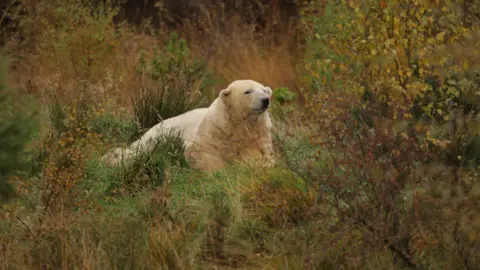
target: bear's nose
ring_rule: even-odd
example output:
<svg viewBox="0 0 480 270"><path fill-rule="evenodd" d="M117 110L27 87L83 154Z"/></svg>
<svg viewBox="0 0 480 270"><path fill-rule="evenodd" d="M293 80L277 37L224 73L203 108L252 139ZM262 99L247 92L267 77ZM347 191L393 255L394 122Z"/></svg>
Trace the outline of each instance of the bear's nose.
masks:
<svg viewBox="0 0 480 270"><path fill-rule="evenodd" d="M265 110L267 109L270 103L270 102L269 98L266 98L262 100L262 109Z"/></svg>

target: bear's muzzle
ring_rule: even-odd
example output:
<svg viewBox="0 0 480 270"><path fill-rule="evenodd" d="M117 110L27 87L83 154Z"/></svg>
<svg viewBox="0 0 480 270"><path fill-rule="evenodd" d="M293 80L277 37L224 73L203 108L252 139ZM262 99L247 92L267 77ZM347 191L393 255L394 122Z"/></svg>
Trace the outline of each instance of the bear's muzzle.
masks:
<svg viewBox="0 0 480 270"><path fill-rule="evenodd" d="M262 99L262 112L266 111L268 108L270 103L270 99L269 98L266 98Z"/></svg>

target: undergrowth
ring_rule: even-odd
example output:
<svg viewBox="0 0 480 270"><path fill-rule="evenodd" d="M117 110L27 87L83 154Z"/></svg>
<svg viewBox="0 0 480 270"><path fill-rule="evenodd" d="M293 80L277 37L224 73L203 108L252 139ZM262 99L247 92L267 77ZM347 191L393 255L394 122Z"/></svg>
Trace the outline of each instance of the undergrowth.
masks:
<svg viewBox="0 0 480 270"><path fill-rule="evenodd" d="M170 1L157 1L162 16L155 18L157 27L144 23L137 25L121 21L122 6L114 1L67 0L69 1L12 1L1 20L7 18L10 26L1 32L10 66L0 72L0 265L6 269L352 269L475 269L479 262L480 201L479 174L479 45L478 1L450 2L432 4L428 1L308 1L286 1L298 8L297 24L284 24L277 6L247 0L243 5L207 3L178 11ZM270 111L274 124L273 134L277 165L273 168L237 163L209 174L192 169L184 155L185 144L175 132L161 137L152 153L137 157L132 166L110 167L100 161L102 156L114 147L129 145L157 122L209 104L231 80L249 78L271 87L274 93ZM32 96L38 106L31 107Z"/></svg>

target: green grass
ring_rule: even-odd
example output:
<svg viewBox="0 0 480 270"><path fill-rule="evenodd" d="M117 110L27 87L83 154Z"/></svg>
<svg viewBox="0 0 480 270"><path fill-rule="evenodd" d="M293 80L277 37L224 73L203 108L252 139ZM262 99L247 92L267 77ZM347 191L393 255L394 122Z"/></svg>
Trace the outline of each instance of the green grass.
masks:
<svg viewBox="0 0 480 270"><path fill-rule="evenodd" d="M318 168L317 173L321 173L328 158L316 159L318 149L313 147L300 131L292 136L277 134L275 141L282 146L279 166L267 170L244 164L236 164L211 174L192 170L182 154L183 144L176 134L171 134L160 139L153 153L139 157L134 166L127 168L111 168L100 163L94 154L85 166L83 178L78 180L73 189L73 208L64 208L60 215L53 212L43 212L34 205L41 203L41 198L32 195L41 194L42 186L29 185L33 190L16 201L15 214L26 224L12 228L16 222L8 218L0 222L0 235L7 245L8 264L13 267L34 268L40 264L48 268L58 268L65 265L71 268L91 267L105 269L210 269L215 266L220 269L240 268L245 269L269 268L274 269L294 268L335 269L341 268L386 269L397 265L387 251L374 245L367 248L363 242L368 232L342 219L329 203L333 197L326 192L321 192L301 174L308 164L314 162ZM19 258L25 256L31 259L24 263ZM12 233L17 237L4 238ZM352 262L349 258L359 258Z"/></svg>
<svg viewBox="0 0 480 270"><path fill-rule="evenodd" d="M109 113L106 113L96 118L92 121L91 126L92 131L101 134L112 142L120 142L129 144L133 142L141 136L138 124L132 119L129 119L127 115L123 120Z"/></svg>

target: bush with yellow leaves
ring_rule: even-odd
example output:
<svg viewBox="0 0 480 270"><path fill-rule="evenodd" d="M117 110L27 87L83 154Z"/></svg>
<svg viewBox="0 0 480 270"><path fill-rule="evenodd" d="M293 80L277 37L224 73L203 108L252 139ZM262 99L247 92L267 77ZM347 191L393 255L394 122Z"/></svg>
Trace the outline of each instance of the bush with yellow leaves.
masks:
<svg viewBox="0 0 480 270"><path fill-rule="evenodd" d="M478 177L480 172L480 131L478 122L480 109L480 57L478 45L480 40L480 27L478 15L479 1L466 1L462 4L452 1L438 2L414 0L396 1L336 1L327 5L323 17L306 16L303 22L310 36L303 67L308 109L305 117L318 131L312 140L323 147L323 151L329 153L330 161L319 171L311 168L310 175L312 181L323 187L330 196L325 197L341 220L359 229L365 237L364 245L387 247L398 264L419 268L432 263L439 267L472 269L479 263L480 231L480 198Z"/></svg>

